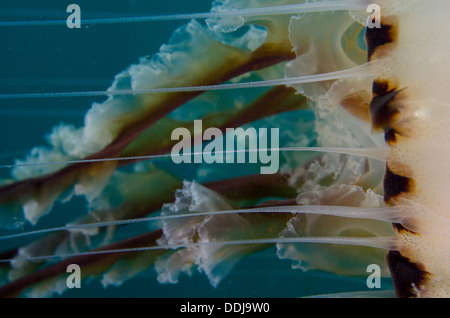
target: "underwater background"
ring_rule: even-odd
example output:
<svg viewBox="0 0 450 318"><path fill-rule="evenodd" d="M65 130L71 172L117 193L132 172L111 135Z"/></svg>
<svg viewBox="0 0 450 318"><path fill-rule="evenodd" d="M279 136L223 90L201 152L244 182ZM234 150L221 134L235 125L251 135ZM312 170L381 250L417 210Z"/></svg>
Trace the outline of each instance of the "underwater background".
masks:
<svg viewBox="0 0 450 318"><path fill-rule="evenodd" d="M80 29L69 29L64 26L30 26L0 27L0 94L85 91L102 91L108 88L116 75L130 65L138 62L139 58L156 53L162 44L167 43L175 29L188 21L170 21L84 26ZM343 277L319 271L304 272L291 269L291 261L277 259L275 246L241 260L216 289L212 287L205 274L196 272L190 277L181 274L179 283L162 285L157 282L155 270L151 268L124 283L121 287L104 289L99 281L94 279L83 280L81 289L67 290L62 297L293 297L356 291L369 291L366 285L366 277ZM57 125L62 122L82 126L84 115L94 102L102 102L106 97L78 97L72 98L0 99L0 165L12 164L15 158L23 158L34 146L46 144L45 136ZM0 21L51 20L65 20L68 15L65 10L69 4L76 3L81 7L82 18L100 18L200 12L209 12L212 2L208 0L184 1L180 0L156 1L152 0L64 1L0 0ZM73 198L70 205L56 204L51 214L43 217L37 227L31 227L25 220L17 219L18 229L25 231L63 225L87 209L84 197ZM0 241L0 252L20 245L21 240ZM382 289L392 290L390 279L382 279ZM9 178L11 170L3 168L0 172L0 178ZM302 121L314 120L305 112ZM187 171L184 178L190 178Z"/></svg>

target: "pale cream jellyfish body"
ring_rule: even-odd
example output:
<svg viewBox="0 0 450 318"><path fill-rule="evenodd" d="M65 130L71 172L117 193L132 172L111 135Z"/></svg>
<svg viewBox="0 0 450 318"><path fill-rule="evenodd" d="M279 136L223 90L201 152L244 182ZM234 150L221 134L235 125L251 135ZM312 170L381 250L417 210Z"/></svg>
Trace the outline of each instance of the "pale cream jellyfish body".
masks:
<svg viewBox="0 0 450 318"><path fill-rule="evenodd" d="M375 128L383 128L389 148L389 153L384 184L384 199L389 204L398 206L402 209L405 219L401 224L395 224L401 243L399 251L389 253L387 259L398 295L405 297L448 297L450 293L450 216L449 212L450 170L448 163L450 152L450 105L448 101L450 64L448 58L450 50L450 37L449 28L445 26L450 10L449 1L379 1L384 13L382 29L367 30L370 61L379 62L377 66L378 76L373 88L374 98L371 105L372 118Z"/></svg>

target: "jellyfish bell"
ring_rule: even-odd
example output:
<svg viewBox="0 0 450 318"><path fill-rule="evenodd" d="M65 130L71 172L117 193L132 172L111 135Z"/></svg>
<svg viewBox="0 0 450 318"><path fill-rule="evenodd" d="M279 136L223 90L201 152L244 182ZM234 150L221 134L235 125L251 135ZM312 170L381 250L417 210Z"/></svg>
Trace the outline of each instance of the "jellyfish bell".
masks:
<svg viewBox="0 0 450 318"><path fill-rule="evenodd" d="M448 35L439 27L449 3L442 1L374 1L381 9L381 23L365 29L367 47L359 42L367 15L367 1L216 1L205 25L194 20L176 31L168 45L164 45L154 57L146 58L117 75L104 103L95 103L86 116L84 128L58 126L49 139L51 148L36 148L27 161L17 163L13 174L16 180L0 188L0 203L9 210L6 219L16 212L9 207L21 207L30 223L37 223L57 200L73 198L65 192L87 197L89 214L61 227L0 237L4 240L40 234L48 235L6 254L2 262L8 273L8 283L0 287L0 295L45 296L64 291L64 268L71 263L80 264L84 277L99 276L103 286L118 285L151 267L156 269L158 282L175 283L184 275L199 271L205 273L212 286L218 286L242 258L274 245L279 258L291 260L294 268L323 270L343 275L364 274L368 264L380 264L382 276L392 276L397 295L403 297L448 295L448 216L446 212L447 168L442 166L446 156L447 112L445 103ZM172 130L180 127L194 132L194 119L203 119L203 131L212 127L222 130L249 125L280 128L280 141L287 151L282 153L280 174L262 176L255 167L245 166L245 173L206 164L180 172L163 164L174 144L170 137ZM124 225L149 223L138 236L120 240ZM316 143L325 154L318 155L319 148L308 154L307 148ZM46 264L48 259L65 258L61 262ZM183 180L190 169L193 182ZM305 121L312 117L312 127ZM141 161L155 159L155 164ZM383 259L388 249L387 265Z"/></svg>
<svg viewBox="0 0 450 318"><path fill-rule="evenodd" d="M377 110L373 119L374 124L380 124L383 128L390 150L384 182L384 199L389 204L401 206L408 215L412 215L415 220L416 229L411 231L411 225L394 225L402 243L401 251L388 253L388 259L397 293L402 296L449 296L449 285L447 262L449 257L446 245L448 232L448 217L445 207L445 196L439 191L446 191L450 185L440 180L446 180L447 168L438 164L446 154L447 147L445 143L437 145L435 140L446 134L446 125L440 125L447 120L447 111L443 97L446 85L445 75L448 65L444 56L450 42L448 34L438 34L441 27L439 21L446 15L437 8L448 4L437 0L431 7L427 7L423 2L417 1L392 4L384 3L386 10L404 8L403 13L385 17L379 35L368 32L368 39L371 49L370 60L381 60L380 74L374 84L371 108ZM426 39L415 52L408 48L416 47L422 34ZM443 48L436 50L429 47L433 41ZM410 275L398 269L403 266L407 267ZM438 117L430 115L436 111L439 113ZM431 132L427 125L434 126Z"/></svg>

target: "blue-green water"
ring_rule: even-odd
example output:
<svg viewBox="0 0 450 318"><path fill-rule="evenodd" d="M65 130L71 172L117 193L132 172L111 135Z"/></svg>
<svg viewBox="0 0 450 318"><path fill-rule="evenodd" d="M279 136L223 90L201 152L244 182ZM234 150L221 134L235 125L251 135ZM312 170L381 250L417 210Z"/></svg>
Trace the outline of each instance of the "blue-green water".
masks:
<svg viewBox="0 0 450 318"><path fill-rule="evenodd" d="M69 29L64 26L3 27L1 30L0 93L20 93L70 91L88 91L105 90L112 83L114 76L129 66L138 62L141 57L156 53L161 45L167 42L174 30L187 21L140 23L87 26L80 29ZM2 157L11 160L5 156L21 157L33 147L45 143L44 136L50 132L52 127L61 122L72 123L79 127L83 122L84 115L94 101L102 101L105 97L93 98L69 99L3 100L1 111L1 136L8 136L1 139ZM82 18L93 18L116 17L189 12L204 12L210 10L210 1L193 1L187 5L180 1L170 0L168 1L78 1L82 12ZM65 20L68 15L65 8L74 1L0 1L0 18L4 21L43 20Z"/></svg>
<svg viewBox="0 0 450 318"><path fill-rule="evenodd" d="M174 30L186 22L182 21L83 26L80 30L58 26L0 27L0 94L81 91L100 91L108 88L115 75L138 61L140 57L154 54L162 44L167 42ZM343 277L319 271L304 272L291 269L291 261L277 259L275 247L250 256L239 263L217 288L212 287L203 273L196 273L191 277L182 274L178 285L161 285L156 280L156 275L152 267L118 287L103 288L96 278L82 282L82 288L70 290L64 293L64 297L295 297L338 292L367 291L366 277L355 278ZM0 158L2 164L11 164L14 158L23 158L33 146L46 144L45 137L55 126L62 122L82 126L84 115L94 101L101 102L105 97L79 97L74 98L40 99L9 99L0 101ZM186 1L176 0L154 1L133 0L125 1L85 1L77 0L77 4L81 7L83 18L117 17L160 14L201 12L208 12L212 3L205 0ZM66 7L75 1L27 1L0 1L0 21L46 20L63 20L67 18ZM69 207L57 204L50 216L43 218L40 227L59 226L78 215L79 211L85 210L85 201L76 197ZM0 242L1 252L19 243ZM382 280L382 289L393 289L390 280ZM1 169L0 178L9 178L9 169ZM24 230L32 230L31 226L25 223Z"/></svg>

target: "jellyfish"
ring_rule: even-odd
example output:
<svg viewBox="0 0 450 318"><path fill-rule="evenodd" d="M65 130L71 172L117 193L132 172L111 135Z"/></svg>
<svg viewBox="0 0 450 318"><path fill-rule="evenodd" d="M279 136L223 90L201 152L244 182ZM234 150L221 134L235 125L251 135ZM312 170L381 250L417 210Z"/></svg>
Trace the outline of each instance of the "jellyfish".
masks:
<svg viewBox="0 0 450 318"><path fill-rule="evenodd" d="M183 19L189 20L174 31L168 43L161 46L157 54L146 56L116 75L108 90L3 93L0 97L5 103L41 100L62 102L95 98L80 125L60 123L47 136L48 145L34 147L26 158L1 166L12 174L0 182L1 253L0 264L0 296L46 297L77 292L68 282L68 268L77 265L83 284L119 293L130 283L152 280L154 285L139 288L139 295L192 295L192 286L184 293L176 286L193 284L193 276L202 278L211 286L205 293L219 295L233 274L239 286L250 279L248 296L254 297L256 280L265 284L265 296L274 296L285 276L293 296L312 295L326 292L314 290L318 281L342 281L359 287L363 296L378 295L368 281L370 267L400 297L448 297L448 214L444 205L449 171L445 165L447 112L444 96L446 89L446 49L450 41L438 21L444 21L448 3L443 0L423 1L368 1L215 0L209 13L97 19L86 19L84 33L105 25L138 23L152 29L152 23ZM1 22L0 27L14 30L24 27L67 28L60 20L48 21ZM287 266L272 269L269 263L275 260ZM273 163L277 171L264 172Z"/></svg>

